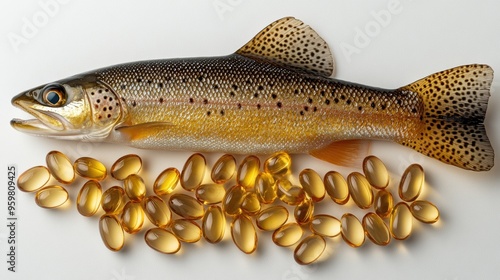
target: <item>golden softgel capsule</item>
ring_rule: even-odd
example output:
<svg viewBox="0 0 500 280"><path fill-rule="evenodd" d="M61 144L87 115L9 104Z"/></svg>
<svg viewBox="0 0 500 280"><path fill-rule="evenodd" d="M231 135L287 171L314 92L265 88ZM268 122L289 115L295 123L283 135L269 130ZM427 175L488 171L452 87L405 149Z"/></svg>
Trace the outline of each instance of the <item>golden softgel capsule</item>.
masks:
<svg viewBox="0 0 500 280"><path fill-rule="evenodd" d="M299 180L305 192L314 202L318 202L324 199L325 193L325 187L322 179L317 172L311 169L305 169L299 173Z"/></svg>
<svg viewBox="0 0 500 280"><path fill-rule="evenodd" d="M208 242L213 243L218 243L223 239L225 231L226 223L225 215L224 214L219 206L212 205L206 210L202 220L202 232L204 237Z"/></svg>
<svg viewBox="0 0 500 280"><path fill-rule="evenodd" d="M290 172L291 168L291 161L292 163L290 156L285 152L277 152L270 156L264 163L264 168L265 172L269 173L276 177L283 177L287 176Z"/></svg>
<svg viewBox="0 0 500 280"><path fill-rule="evenodd" d="M287 209L282 206L272 206L260 212L256 219L256 224L259 229L267 231L273 231L279 228L284 224L285 224L288 219L289 214Z"/></svg>
<svg viewBox="0 0 500 280"><path fill-rule="evenodd" d="M132 234L139 232L142 229L144 221L144 212L140 202L129 201L125 205L122 212L121 217L121 223L123 228L127 233Z"/></svg>
<svg viewBox="0 0 500 280"><path fill-rule="evenodd" d="M202 204L194 198L190 196L183 194L173 194L170 198L168 204L171 210L180 216L184 218L192 220L195 219L201 219L204 214L204 209Z"/></svg>
<svg viewBox="0 0 500 280"><path fill-rule="evenodd" d="M326 173L324 177L324 184L326 191L332 200L336 203L340 205L346 204L350 198L348 186L346 181L344 177L339 173L335 171L331 171Z"/></svg>
<svg viewBox="0 0 500 280"><path fill-rule="evenodd" d="M255 183L255 189L258 197L261 202L265 204L270 204L274 202L274 201L277 197L277 192L276 183L274 179L270 173L265 172L261 172L257 177Z"/></svg>
<svg viewBox="0 0 500 280"><path fill-rule="evenodd" d="M46 185L50 178L50 172L46 167L42 166L36 166L29 169L22 173L19 177L17 181L17 185L20 190L26 192L31 192L36 191Z"/></svg>
<svg viewBox="0 0 500 280"><path fill-rule="evenodd" d="M153 186L153 191L154 191L156 195L160 196L170 194L175 189L178 184L180 179L180 175L179 171L175 168L168 168L163 171L160 174L156 179Z"/></svg>
<svg viewBox="0 0 500 280"><path fill-rule="evenodd" d="M142 203L143 209L146 215L151 222L153 224L158 227L166 227L170 223L171 219L171 212L166 203L160 198L156 196L150 196L143 199Z"/></svg>
<svg viewBox="0 0 500 280"><path fill-rule="evenodd" d="M250 155L243 159L239 166L237 173L237 183L246 189L251 189L254 187L256 178L259 173L260 169L260 161L258 157Z"/></svg>
<svg viewBox="0 0 500 280"><path fill-rule="evenodd" d="M373 203L373 193L370 185L368 181L361 173L357 172L352 172L354 173L349 174L347 178L347 182L349 190L350 195L356 205L362 209L366 209L370 207Z"/></svg>
<svg viewBox="0 0 500 280"><path fill-rule="evenodd" d="M60 186L55 185L53 186L48 186L41 188L43 189L38 190L35 196L35 201L38 206L45 208L56 208L62 205L67 201L69 197L68 192L64 188Z"/></svg>
<svg viewBox="0 0 500 280"><path fill-rule="evenodd" d="M301 226L299 224L295 223L289 223L284 225L275 231L272 236L272 239L275 244L282 247L287 247L291 246L295 244L302 238L303 234L303 230Z"/></svg>
<svg viewBox="0 0 500 280"><path fill-rule="evenodd" d="M200 240L202 235L201 228L194 222L190 220L184 219L178 219L173 221L171 225L172 233L181 241L188 243L194 243Z"/></svg>
<svg viewBox="0 0 500 280"><path fill-rule="evenodd" d="M89 217L94 215L98 211L101 204L102 190L101 186L98 181L90 180L83 185L78 194L77 199L77 210L81 215Z"/></svg>
<svg viewBox="0 0 500 280"><path fill-rule="evenodd" d="M120 214L125 204L125 192L122 188L118 186L114 186L106 190L102 195L101 202L101 206L104 211L109 214Z"/></svg>
<svg viewBox="0 0 500 280"><path fill-rule="evenodd" d="M295 207L294 212L294 216L297 223L301 225L304 225L310 222L313 216L314 210L314 204L312 200L308 199L307 199Z"/></svg>
<svg viewBox="0 0 500 280"><path fill-rule="evenodd" d="M369 183L375 188L380 189L387 187L389 183L389 174L386 167L382 161L378 158L374 156L369 156L364 159L362 166L364 174Z"/></svg>
<svg viewBox="0 0 500 280"><path fill-rule="evenodd" d="M347 213L342 216L341 221L341 233L342 237L347 244L353 247L359 247L364 244L365 238L365 233L361 222L352 214Z"/></svg>
<svg viewBox="0 0 500 280"><path fill-rule="evenodd" d="M252 216L256 215L260 212L261 208L261 204L256 193L254 192L247 192L244 197L243 201L241 205L241 210L246 214L250 216Z"/></svg>
<svg viewBox="0 0 500 280"><path fill-rule="evenodd" d="M118 251L122 249L124 245L124 233L120 223L117 218L113 215L106 214L100 217L99 224L99 229L102 240L105 245L109 250L114 251Z"/></svg>
<svg viewBox="0 0 500 280"><path fill-rule="evenodd" d="M362 224L367 237L374 243L377 245L385 246L385 245L389 244L391 237L389 230L383 220L376 214L371 212L365 215L362 220Z"/></svg>
<svg viewBox="0 0 500 280"><path fill-rule="evenodd" d="M403 202L399 202L394 208L390 216L390 226L389 226L391 233L394 238L399 240L403 240L409 237L412 231L413 223L413 219L412 214L407 204Z"/></svg>
<svg viewBox="0 0 500 280"><path fill-rule="evenodd" d="M133 174L138 174L142 167L142 162L141 158L137 155L133 154L129 154L120 158L112 165L110 173L111 173L112 177L118 180L124 180L129 176Z"/></svg>
<svg viewBox="0 0 500 280"><path fill-rule="evenodd" d="M130 175L124 179L123 183L125 192L128 198L132 201L139 202L145 197L146 193L146 188L143 178L136 174L132 174Z"/></svg>
<svg viewBox="0 0 500 280"><path fill-rule="evenodd" d="M238 185L231 187L226 193L223 199L222 206L224 211L227 215L234 216L241 214L242 212L241 206L245 197L245 190L242 186Z"/></svg>
<svg viewBox="0 0 500 280"><path fill-rule="evenodd" d="M231 233L233 241L240 250L247 254L251 254L256 250L257 246L257 242L258 240L256 231L251 220L247 216L243 215L240 215L235 218L231 224Z"/></svg>
<svg viewBox="0 0 500 280"><path fill-rule="evenodd" d="M392 194L388 191L384 190L380 190L375 194L374 203L374 207L375 213L381 217L382 218L387 218L391 214L393 207L393 198Z"/></svg>
<svg viewBox="0 0 500 280"><path fill-rule="evenodd" d="M72 183L75 179L75 171L72 163L67 156L62 153L58 151L52 151L47 154L46 159L46 163L48 168L50 172L56 180L64 184L68 184Z"/></svg>
<svg viewBox="0 0 500 280"><path fill-rule="evenodd" d="M220 184L201 184L195 191L195 195L198 200L199 201L207 205L208 204L216 204L222 202L223 199L226 192L224 185Z"/></svg>
<svg viewBox="0 0 500 280"><path fill-rule="evenodd" d="M145 234L144 238L147 245L153 249L161 253L168 254L172 254L176 253L180 250L181 246L180 242L174 234L162 228L153 228L148 230Z"/></svg>
<svg viewBox="0 0 500 280"><path fill-rule="evenodd" d="M329 237L335 237L341 233L341 222L336 218L330 215L320 214L322 215L316 215L312 217L310 224L310 228L312 232L318 235Z"/></svg>
<svg viewBox="0 0 500 280"><path fill-rule="evenodd" d="M107 174L107 169L103 163L93 158L89 157L81 157L76 160L73 165L76 173L80 176L89 179L100 181L106 178Z"/></svg>
<svg viewBox="0 0 500 280"><path fill-rule="evenodd" d="M230 180L233 177L236 170L236 161L233 156L229 154L225 154L218 159L212 168L211 174L211 178L214 183L219 184L223 184Z"/></svg>
<svg viewBox="0 0 500 280"><path fill-rule="evenodd" d="M276 184L277 187L278 197L281 201L289 205L297 205L304 201L305 200L306 196L305 192L301 186L293 186L289 180L287 179L279 179Z"/></svg>
<svg viewBox="0 0 500 280"><path fill-rule="evenodd" d="M438 221L440 216L438 208L433 204L430 202L422 200L418 200L413 202L410 206L410 209L413 216L418 220L425 223L434 223Z"/></svg>
<svg viewBox="0 0 500 280"><path fill-rule="evenodd" d="M298 244L294 251L294 258L297 263L303 265L311 264L315 261L321 256L324 251L326 247L326 243L323 237L314 234L307 237Z"/></svg>
<svg viewBox="0 0 500 280"><path fill-rule="evenodd" d="M186 162L182 170L180 179L181 185L184 189L190 191L194 191L197 187L201 185L204 177L206 166L206 161L204 156L198 153L196 153L189 157Z"/></svg>
<svg viewBox="0 0 500 280"><path fill-rule="evenodd" d="M400 198L405 201L409 202L413 201L418 198L425 180L425 176L423 168L418 164L412 164L407 168L403 174L400 182L399 189L398 188Z"/></svg>

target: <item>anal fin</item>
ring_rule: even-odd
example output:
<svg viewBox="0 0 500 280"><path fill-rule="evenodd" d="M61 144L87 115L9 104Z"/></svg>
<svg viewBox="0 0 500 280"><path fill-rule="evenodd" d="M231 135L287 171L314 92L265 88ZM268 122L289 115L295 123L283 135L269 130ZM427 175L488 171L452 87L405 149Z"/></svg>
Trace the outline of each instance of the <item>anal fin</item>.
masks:
<svg viewBox="0 0 500 280"><path fill-rule="evenodd" d="M333 142L327 146L317 150L313 150L308 153L317 158L331 163L336 165L350 167L361 167L362 162L364 158L370 153L370 141L366 140L345 140L343 141Z"/></svg>

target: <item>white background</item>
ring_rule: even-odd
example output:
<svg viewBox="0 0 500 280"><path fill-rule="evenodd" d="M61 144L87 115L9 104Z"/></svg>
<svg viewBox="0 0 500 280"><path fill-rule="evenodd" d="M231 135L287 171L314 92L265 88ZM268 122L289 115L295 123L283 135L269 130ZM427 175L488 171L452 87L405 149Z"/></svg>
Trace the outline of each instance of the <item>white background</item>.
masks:
<svg viewBox="0 0 500 280"><path fill-rule="evenodd" d="M0 279L104 279L108 280L201 278L234 279L463 279L500 279L500 192L498 163L491 171L482 173L469 172L444 164L392 143L374 143L372 152L386 162L392 174L391 186L393 191L405 166L415 162L421 163L427 172L427 184L422 197L435 203L441 211L441 221L435 225L416 224L413 236L404 242L394 241L387 247L378 247L367 241L362 248L354 249L346 245L339 237L328 240L328 247L320 263L305 268L294 263L291 249L277 247L271 242L269 233L261 233L257 252L248 256L239 251L232 243L228 230L222 244L211 245L206 242L184 246L180 255L161 255L143 243L143 231L136 236L128 236L125 249L117 254L107 250L101 242L97 226L98 217L85 218L77 213L74 203L79 187L69 187L72 203L64 210L48 210L37 207L32 194L18 192L17 273L7 272L6 183L6 165L15 163L20 171L44 163L46 153L54 149L67 153L73 160L81 156L92 156L100 159L109 166L119 157L127 153L136 153L143 157L145 164L143 175L149 185L160 171L171 166L180 168L191 152L146 151L106 144L86 144L37 138L19 133L9 126L9 119L29 116L9 104L12 96L26 89L88 70L124 62L160 58L227 55L238 49L269 23L284 16L295 16L313 27L331 45L337 64L337 78L380 87L395 88L441 70L468 63L487 63L498 71L500 67L500 5L498 1L395 1L397 11L382 24L376 23L374 14L378 14L394 1L253 1L245 0L165 1L66 1L48 16L40 4L51 0L29 1L6 0L0 3L0 39L1 115L0 128L2 135L0 159L1 163L0 220ZM494 79L486 123L489 136L495 150L500 152L500 129L499 125L500 83ZM307 167L315 169L322 175L332 168L346 174L359 169L336 167L304 155L295 155L294 159L294 174ZM352 205L339 207L326 198L316 211L340 216L348 210L362 218L363 213ZM369 41L355 42L356 33L367 28L370 34ZM38 19L36 31L22 35L23 26ZM350 56L341 49L348 44L358 49ZM212 165L220 154L207 155L208 163ZM21 44L11 43L13 36L25 38ZM106 180L107 187L118 182Z"/></svg>

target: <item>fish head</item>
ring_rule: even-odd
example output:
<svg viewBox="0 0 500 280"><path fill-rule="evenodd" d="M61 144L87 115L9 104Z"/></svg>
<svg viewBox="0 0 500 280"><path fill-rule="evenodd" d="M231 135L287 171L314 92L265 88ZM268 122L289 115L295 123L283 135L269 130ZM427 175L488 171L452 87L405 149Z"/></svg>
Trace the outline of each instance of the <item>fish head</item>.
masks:
<svg viewBox="0 0 500 280"><path fill-rule="evenodd" d="M93 74L89 74L74 77L43 85L18 94L12 100L13 105L29 113L36 118L27 120L15 119L11 120L11 126L22 132L38 136L43 136L62 139L100 141L106 138L114 127L122 118L122 112L120 100L111 87L102 82Z"/></svg>

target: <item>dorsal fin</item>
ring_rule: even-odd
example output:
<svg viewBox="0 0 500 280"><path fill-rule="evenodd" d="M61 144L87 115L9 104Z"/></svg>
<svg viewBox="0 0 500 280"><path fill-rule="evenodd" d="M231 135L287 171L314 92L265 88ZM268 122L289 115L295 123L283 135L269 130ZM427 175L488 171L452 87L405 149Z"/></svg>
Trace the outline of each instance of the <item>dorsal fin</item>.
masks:
<svg viewBox="0 0 500 280"><path fill-rule="evenodd" d="M301 21L292 17L286 17L272 23L265 28L260 32L250 41L236 52L237 54L262 59L285 66L327 77L331 76L335 70L335 64L329 46L312 28Z"/></svg>

